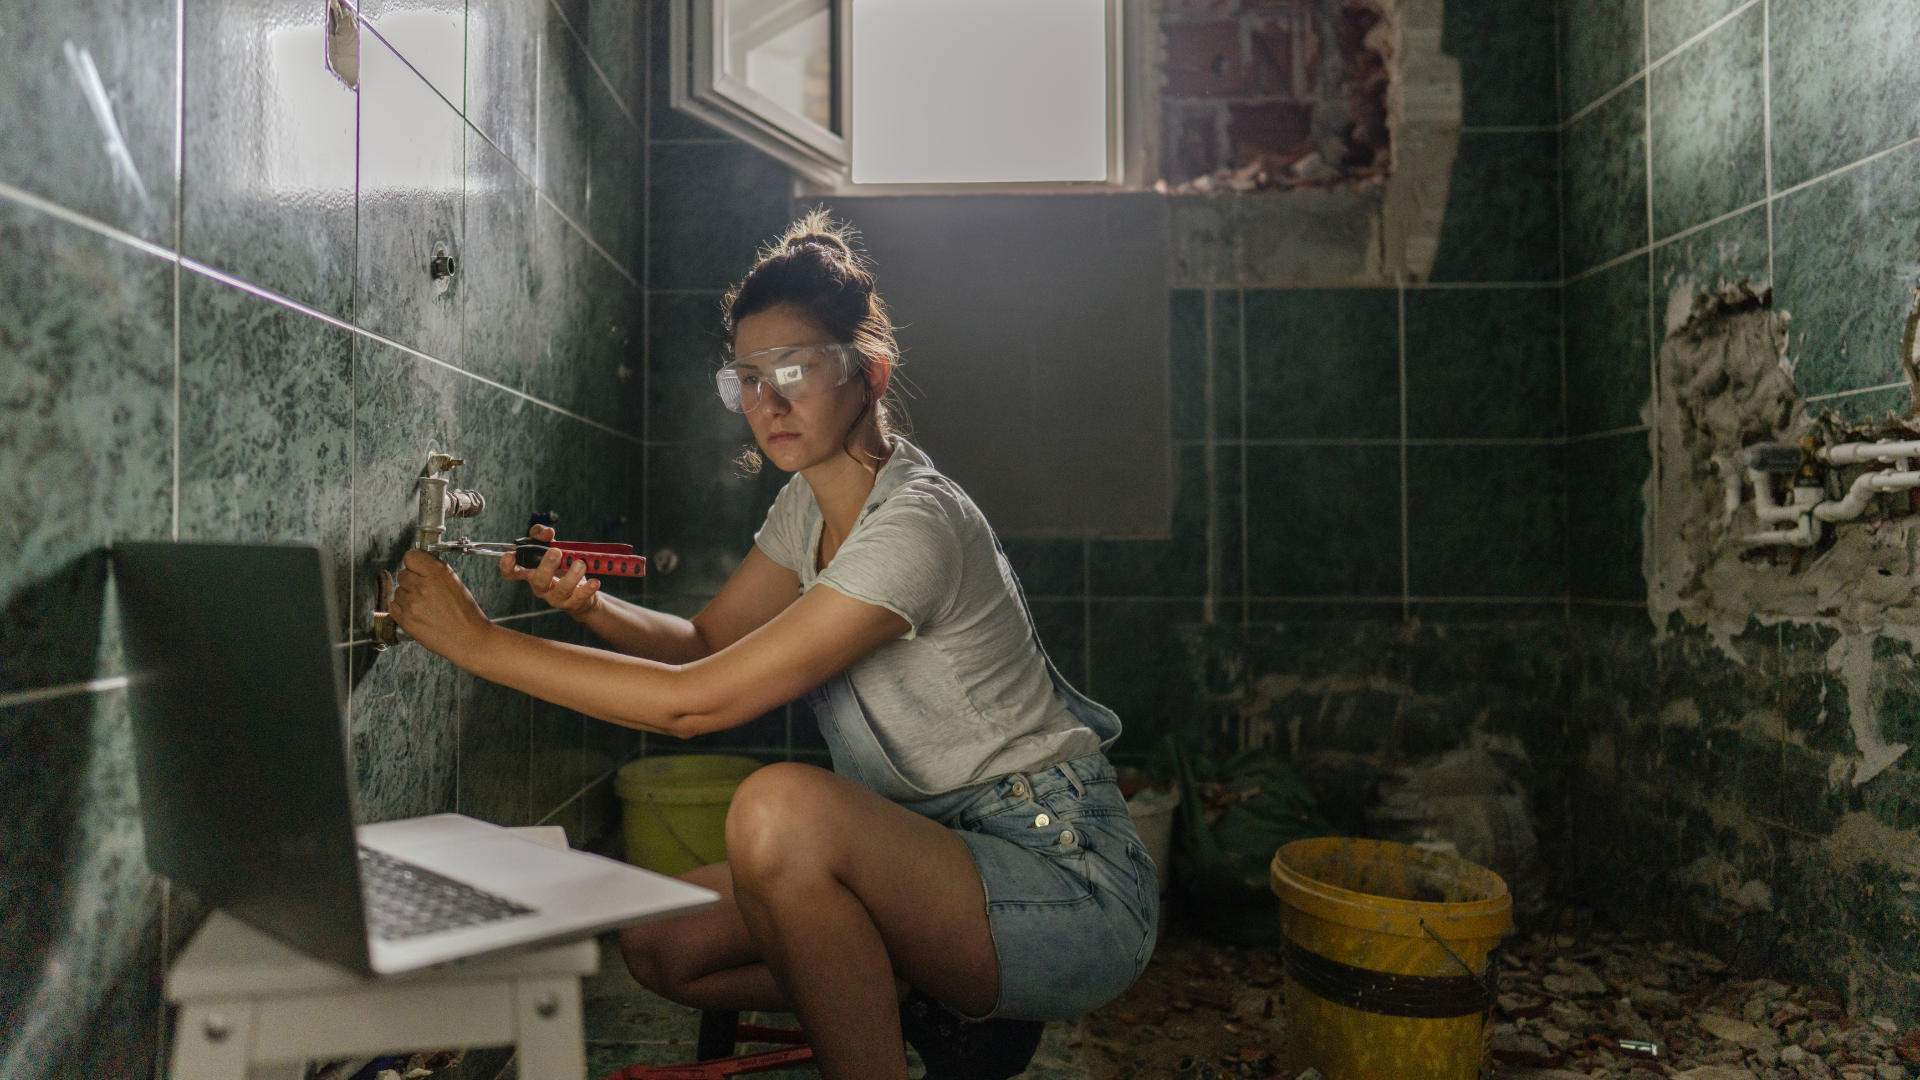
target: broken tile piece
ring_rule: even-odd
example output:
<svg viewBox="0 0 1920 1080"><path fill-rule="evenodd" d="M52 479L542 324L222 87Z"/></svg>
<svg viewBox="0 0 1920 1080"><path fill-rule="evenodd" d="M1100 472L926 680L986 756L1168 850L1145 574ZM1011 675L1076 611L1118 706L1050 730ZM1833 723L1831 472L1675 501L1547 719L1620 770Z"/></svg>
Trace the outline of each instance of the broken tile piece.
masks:
<svg viewBox="0 0 1920 1080"><path fill-rule="evenodd" d="M1695 1023L1703 1030L1722 1040L1756 1050L1762 1050L1775 1046L1775 1039L1772 1033L1751 1023L1715 1013L1705 1013L1695 1018Z"/></svg>

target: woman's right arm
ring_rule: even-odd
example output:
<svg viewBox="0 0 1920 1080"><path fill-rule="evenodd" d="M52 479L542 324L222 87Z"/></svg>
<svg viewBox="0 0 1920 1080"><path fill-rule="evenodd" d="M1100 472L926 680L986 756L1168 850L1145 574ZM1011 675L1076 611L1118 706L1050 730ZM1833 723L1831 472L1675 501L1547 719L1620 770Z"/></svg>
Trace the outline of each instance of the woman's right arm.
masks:
<svg viewBox="0 0 1920 1080"><path fill-rule="evenodd" d="M668 664L686 664L718 652L774 618L799 598L798 576L769 557L755 545L713 601L691 620L656 611L601 593L599 580L585 577L585 564L580 562L564 574L559 572L560 550L549 550L538 568L519 568L510 554L501 558L501 573L507 578L527 581L534 594L581 623L617 652ZM536 526L536 539L553 540L552 530Z"/></svg>

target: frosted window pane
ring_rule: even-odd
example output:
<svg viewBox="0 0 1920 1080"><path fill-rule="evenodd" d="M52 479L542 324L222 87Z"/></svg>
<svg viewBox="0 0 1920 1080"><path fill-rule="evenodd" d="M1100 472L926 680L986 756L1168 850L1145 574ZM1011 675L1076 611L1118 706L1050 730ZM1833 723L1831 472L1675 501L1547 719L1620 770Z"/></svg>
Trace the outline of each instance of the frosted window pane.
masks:
<svg viewBox="0 0 1920 1080"><path fill-rule="evenodd" d="M852 177L855 183L930 183L1103 180L1107 178L1107 45L1105 0L854 0L852 7L853 98Z"/></svg>
<svg viewBox="0 0 1920 1080"><path fill-rule="evenodd" d="M830 0L723 0L726 73L791 113L832 131L832 28Z"/></svg>

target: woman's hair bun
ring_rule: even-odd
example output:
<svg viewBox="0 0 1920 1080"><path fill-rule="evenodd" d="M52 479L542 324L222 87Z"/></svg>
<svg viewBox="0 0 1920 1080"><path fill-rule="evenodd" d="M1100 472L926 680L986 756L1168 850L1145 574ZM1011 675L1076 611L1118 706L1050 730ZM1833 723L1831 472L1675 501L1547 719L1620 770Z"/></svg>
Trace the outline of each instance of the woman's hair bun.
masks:
<svg viewBox="0 0 1920 1080"><path fill-rule="evenodd" d="M844 261L854 261L854 254L850 241L855 233L850 225L836 221L823 209L815 209L792 223L775 247L775 252L795 252L814 247L830 251Z"/></svg>

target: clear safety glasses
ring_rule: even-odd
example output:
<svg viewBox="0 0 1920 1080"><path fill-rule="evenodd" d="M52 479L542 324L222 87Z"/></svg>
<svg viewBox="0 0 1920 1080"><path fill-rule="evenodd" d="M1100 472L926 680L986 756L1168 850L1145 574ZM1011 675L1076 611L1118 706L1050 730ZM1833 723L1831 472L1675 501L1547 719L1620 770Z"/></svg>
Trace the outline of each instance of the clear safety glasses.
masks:
<svg viewBox="0 0 1920 1080"><path fill-rule="evenodd" d="M860 353L852 344L826 344L822 345L780 347L758 351L738 358L722 367L716 376L719 393L727 409L741 413L751 412L762 404L768 390L790 401L813 396L844 385L860 367Z"/></svg>

